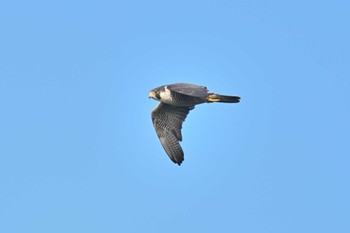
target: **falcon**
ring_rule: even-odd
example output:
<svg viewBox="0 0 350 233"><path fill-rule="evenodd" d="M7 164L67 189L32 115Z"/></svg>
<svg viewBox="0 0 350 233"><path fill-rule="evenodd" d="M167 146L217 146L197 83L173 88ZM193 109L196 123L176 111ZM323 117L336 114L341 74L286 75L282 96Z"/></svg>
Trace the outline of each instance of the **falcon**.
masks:
<svg viewBox="0 0 350 233"><path fill-rule="evenodd" d="M184 159L184 153L179 142L182 141L182 135L181 133L182 125L190 110L194 109L194 106L199 104L206 103L222 102L223 103L236 103L240 102L240 96L229 96L211 93L205 86L183 83L177 83L168 85L161 86L150 91L149 98L152 98L160 102L157 107L154 108L152 112L152 120L155 130L164 149L173 162L180 166Z"/></svg>

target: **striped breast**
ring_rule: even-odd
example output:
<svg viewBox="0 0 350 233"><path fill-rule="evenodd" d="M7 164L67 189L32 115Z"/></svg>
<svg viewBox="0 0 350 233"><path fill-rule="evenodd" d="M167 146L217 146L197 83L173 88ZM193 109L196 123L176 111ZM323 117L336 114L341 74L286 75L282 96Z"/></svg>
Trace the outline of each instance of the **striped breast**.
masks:
<svg viewBox="0 0 350 233"><path fill-rule="evenodd" d="M178 106L192 106L206 102L206 100L202 98L191 96L179 93L174 91L170 91L171 93L172 104Z"/></svg>

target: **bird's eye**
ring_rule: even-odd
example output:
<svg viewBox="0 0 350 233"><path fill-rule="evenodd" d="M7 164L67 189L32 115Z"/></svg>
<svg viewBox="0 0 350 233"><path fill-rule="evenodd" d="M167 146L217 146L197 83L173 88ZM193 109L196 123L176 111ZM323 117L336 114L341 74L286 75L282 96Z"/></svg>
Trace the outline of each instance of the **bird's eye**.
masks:
<svg viewBox="0 0 350 233"><path fill-rule="evenodd" d="M157 90L155 93L155 95L157 99L161 99L160 94Z"/></svg>

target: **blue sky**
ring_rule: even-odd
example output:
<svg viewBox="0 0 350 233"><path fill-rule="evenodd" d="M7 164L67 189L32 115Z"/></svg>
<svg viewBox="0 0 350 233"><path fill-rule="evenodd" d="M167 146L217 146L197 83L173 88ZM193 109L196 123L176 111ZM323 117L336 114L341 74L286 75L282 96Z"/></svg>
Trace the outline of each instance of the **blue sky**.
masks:
<svg viewBox="0 0 350 233"><path fill-rule="evenodd" d="M350 131L350 60L349 3L345 1L34 1L6 1L0 4L0 220L0 232L86 232L242 232L291 232L350 232L350 183L349 179ZM199 106L189 114L183 127L185 162L179 167L171 162L162 148L151 123L151 110L158 104L148 97L148 92L155 87L176 82L185 82L204 85L213 92L242 96L241 103L233 105L225 104L207 104Z"/></svg>

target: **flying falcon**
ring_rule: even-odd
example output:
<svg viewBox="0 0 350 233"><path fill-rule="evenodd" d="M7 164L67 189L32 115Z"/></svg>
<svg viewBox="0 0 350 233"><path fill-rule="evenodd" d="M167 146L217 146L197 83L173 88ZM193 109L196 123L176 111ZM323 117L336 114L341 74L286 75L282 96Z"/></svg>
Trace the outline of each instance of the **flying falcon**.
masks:
<svg viewBox="0 0 350 233"><path fill-rule="evenodd" d="M194 106L199 104L216 102L231 103L236 103L240 102L240 96L228 96L211 93L208 91L206 87L192 84L182 83L178 83L174 84L166 85L150 90L149 97L161 102L152 112L152 119L155 130L163 147L170 158L176 164L181 165L184 159L184 153L180 145L179 141L182 141L181 127L190 110L194 109Z"/></svg>

